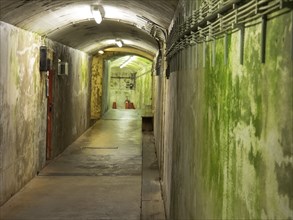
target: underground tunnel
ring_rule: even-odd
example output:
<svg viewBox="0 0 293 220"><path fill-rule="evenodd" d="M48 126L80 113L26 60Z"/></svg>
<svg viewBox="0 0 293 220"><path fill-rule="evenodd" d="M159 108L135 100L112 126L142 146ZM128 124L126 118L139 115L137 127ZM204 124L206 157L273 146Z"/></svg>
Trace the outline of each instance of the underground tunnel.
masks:
<svg viewBox="0 0 293 220"><path fill-rule="evenodd" d="M293 0L67 0L0 0L0 219L17 219L160 219L181 220L206 219L293 219L293 49Z"/></svg>

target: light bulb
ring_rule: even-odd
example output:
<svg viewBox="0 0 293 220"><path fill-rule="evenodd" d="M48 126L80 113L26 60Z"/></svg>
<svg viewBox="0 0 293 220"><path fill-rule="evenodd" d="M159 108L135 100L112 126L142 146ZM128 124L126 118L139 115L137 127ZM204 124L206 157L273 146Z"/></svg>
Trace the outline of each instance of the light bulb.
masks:
<svg viewBox="0 0 293 220"><path fill-rule="evenodd" d="M92 6L91 10L92 12L93 17L98 25L99 24L102 22L102 16L98 6Z"/></svg>

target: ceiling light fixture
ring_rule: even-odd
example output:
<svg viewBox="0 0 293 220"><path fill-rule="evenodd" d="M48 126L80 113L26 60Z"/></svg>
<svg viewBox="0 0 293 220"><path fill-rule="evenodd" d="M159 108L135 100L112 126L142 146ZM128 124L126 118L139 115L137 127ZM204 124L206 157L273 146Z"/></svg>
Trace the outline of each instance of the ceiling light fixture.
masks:
<svg viewBox="0 0 293 220"><path fill-rule="evenodd" d="M129 63L135 59L135 56L132 56L128 58L120 67L120 69L124 68L125 66L129 64Z"/></svg>
<svg viewBox="0 0 293 220"><path fill-rule="evenodd" d="M121 48L123 45L123 44L122 40L116 40L115 43L117 46Z"/></svg>
<svg viewBox="0 0 293 220"><path fill-rule="evenodd" d="M98 53L100 54L104 54L104 51L103 50L99 50Z"/></svg>
<svg viewBox="0 0 293 220"><path fill-rule="evenodd" d="M99 24L102 22L102 17L100 9L101 6L91 6L91 10L93 17L98 25Z"/></svg>

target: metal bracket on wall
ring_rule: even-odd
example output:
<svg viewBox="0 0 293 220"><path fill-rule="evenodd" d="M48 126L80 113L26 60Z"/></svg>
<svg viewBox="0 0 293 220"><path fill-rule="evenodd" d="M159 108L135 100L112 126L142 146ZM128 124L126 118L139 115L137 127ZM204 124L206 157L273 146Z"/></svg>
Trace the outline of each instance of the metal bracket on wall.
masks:
<svg viewBox="0 0 293 220"><path fill-rule="evenodd" d="M291 40L292 38L291 45L291 56L293 62L293 11L291 11Z"/></svg>
<svg viewBox="0 0 293 220"><path fill-rule="evenodd" d="M266 40L267 24L267 16L265 15L262 16L261 34L261 61L264 65L265 62L266 56L265 52L266 54Z"/></svg>
<svg viewBox="0 0 293 220"><path fill-rule="evenodd" d="M212 42L213 46L212 47L212 66L215 66L216 60L216 42L215 38Z"/></svg>
<svg viewBox="0 0 293 220"><path fill-rule="evenodd" d="M280 8L289 8L293 9L293 1L291 0L280 0Z"/></svg>
<svg viewBox="0 0 293 220"><path fill-rule="evenodd" d="M170 64L168 64L166 71L166 78L169 79L171 71Z"/></svg>
<svg viewBox="0 0 293 220"><path fill-rule="evenodd" d="M196 44L195 53L195 61L196 69L198 69L198 61L199 63L198 56L198 44Z"/></svg>
<svg viewBox="0 0 293 220"><path fill-rule="evenodd" d="M240 35L240 64L243 65L244 59L244 46L245 30L244 25L240 26L239 25Z"/></svg>
<svg viewBox="0 0 293 220"><path fill-rule="evenodd" d="M203 42L202 47L203 45L203 67L205 67L206 59L206 42Z"/></svg>
<svg viewBox="0 0 293 220"><path fill-rule="evenodd" d="M226 32L224 39L224 64L226 65L228 62L228 48L229 50L228 45L228 35Z"/></svg>

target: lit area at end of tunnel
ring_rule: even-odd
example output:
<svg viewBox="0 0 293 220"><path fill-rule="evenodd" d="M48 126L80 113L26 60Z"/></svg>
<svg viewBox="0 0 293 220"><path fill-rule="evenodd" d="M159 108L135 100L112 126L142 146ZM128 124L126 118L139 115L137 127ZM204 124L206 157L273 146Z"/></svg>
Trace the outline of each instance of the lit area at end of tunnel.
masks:
<svg viewBox="0 0 293 220"><path fill-rule="evenodd" d="M127 219L156 220L259 219L293 219L293 98L293 0L161 0L83 0L54 1L0 0L0 220L48 219Z"/></svg>

